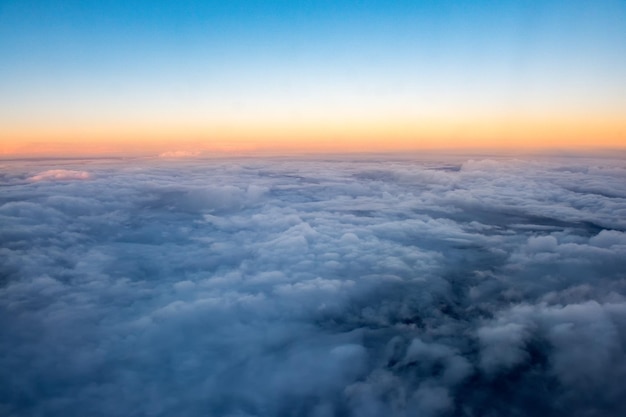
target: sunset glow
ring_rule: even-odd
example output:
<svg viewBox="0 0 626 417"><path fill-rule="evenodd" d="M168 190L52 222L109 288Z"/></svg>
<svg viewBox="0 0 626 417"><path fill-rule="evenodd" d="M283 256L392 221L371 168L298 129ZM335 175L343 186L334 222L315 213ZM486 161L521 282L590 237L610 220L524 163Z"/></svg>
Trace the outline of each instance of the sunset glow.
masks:
<svg viewBox="0 0 626 417"><path fill-rule="evenodd" d="M11 1L0 4L0 48L3 64L0 68L0 156L84 154L151 154L181 150L192 152L363 152L463 148L553 148L624 147L626 143L626 33L626 7L619 0L600 3L551 1L533 5L520 2L355 2L284 2L280 1L214 2L187 1L175 6L166 2L83 2L80 7L65 7L63 2Z"/></svg>

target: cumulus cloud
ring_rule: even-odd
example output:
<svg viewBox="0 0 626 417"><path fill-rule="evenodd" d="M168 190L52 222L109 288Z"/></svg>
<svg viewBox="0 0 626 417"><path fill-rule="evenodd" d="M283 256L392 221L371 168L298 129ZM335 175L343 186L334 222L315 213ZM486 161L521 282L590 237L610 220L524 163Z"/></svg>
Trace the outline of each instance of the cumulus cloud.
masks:
<svg viewBox="0 0 626 417"><path fill-rule="evenodd" d="M626 166L619 160L572 158L462 160L459 156L435 160L210 160L144 160L5 163L2 168L3 191L0 201L0 414L9 416L120 415L155 416L370 416L621 415L626 413L626 354ZM194 156L174 153L163 158Z"/></svg>

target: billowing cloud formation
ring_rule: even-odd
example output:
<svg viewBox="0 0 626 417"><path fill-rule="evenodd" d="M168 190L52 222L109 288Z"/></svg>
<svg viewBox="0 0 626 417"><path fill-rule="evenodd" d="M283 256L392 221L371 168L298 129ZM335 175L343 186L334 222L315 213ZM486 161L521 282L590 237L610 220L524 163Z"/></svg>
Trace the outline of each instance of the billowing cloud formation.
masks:
<svg viewBox="0 0 626 417"><path fill-rule="evenodd" d="M626 405L626 170L622 161L573 158L536 160L322 161L271 160L150 162L90 161L87 182L28 182L42 171L42 163L3 165L0 218L0 414L10 416L175 416L498 416L625 415ZM78 162L63 172L82 172Z"/></svg>

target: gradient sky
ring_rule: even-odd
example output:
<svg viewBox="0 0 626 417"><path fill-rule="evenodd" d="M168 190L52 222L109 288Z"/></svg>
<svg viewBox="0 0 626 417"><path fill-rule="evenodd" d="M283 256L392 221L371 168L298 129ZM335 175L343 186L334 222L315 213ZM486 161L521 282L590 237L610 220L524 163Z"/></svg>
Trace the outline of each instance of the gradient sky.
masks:
<svg viewBox="0 0 626 417"><path fill-rule="evenodd" d="M91 153L156 153L174 151L369 151L430 148L626 146L626 1L294 1L135 1L58 1L0 0L0 155L28 155Z"/></svg>

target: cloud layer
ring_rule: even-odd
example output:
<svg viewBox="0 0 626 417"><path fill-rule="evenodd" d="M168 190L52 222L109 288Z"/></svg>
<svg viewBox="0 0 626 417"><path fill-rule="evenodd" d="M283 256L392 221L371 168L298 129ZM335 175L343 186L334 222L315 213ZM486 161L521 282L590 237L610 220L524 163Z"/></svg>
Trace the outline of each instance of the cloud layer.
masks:
<svg viewBox="0 0 626 417"><path fill-rule="evenodd" d="M464 159L456 157L437 160L283 160L75 161L59 167L40 162L2 165L0 210L0 414L10 416L381 416L626 415L626 298L626 168L621 161L606 159Z"/></svg>

